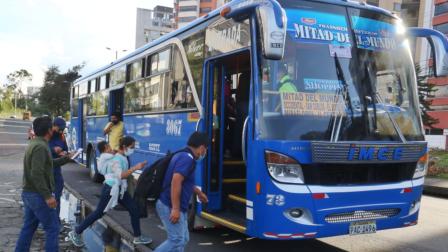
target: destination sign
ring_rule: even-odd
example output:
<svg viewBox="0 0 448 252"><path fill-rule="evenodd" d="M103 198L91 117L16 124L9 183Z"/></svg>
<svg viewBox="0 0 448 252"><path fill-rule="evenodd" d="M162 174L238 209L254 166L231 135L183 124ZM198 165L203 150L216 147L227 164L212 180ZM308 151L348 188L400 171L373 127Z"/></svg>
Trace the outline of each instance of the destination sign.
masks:
<svg viewBox="0 0 448 252"><path fill-rule="evenodd" d="M358 48L362 49L373 50L392 50L397 47L396 32L396 28L394 25L384 22L362 17L356 16L351 17L353 23L354 31Z"/></svg>
<svg viewBox="0 0 448 252"><path fill-rule="evenodd" d="M330 44L344 46L351 46L347 23L344 16L328 13L307 10L287 9L288 23L288 33L291 38L296 41L306 43L313 43Z"/></svg>
<svg viewBox="0 0 448 252"><path fill-rule="evenodd" d="M283 115L300 115L323 116L328 116L336 114L339 115L345 113L343 99L341 95L324 93L291 92L292 93L281 93L281 106Z"/></svg>

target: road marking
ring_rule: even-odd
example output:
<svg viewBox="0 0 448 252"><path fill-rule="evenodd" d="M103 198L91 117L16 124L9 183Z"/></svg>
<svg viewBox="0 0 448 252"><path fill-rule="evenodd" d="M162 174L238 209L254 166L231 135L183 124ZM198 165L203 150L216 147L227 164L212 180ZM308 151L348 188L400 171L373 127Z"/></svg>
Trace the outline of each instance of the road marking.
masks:
<svg viewBox="0 0 448 252"><path fill-rule="evenodd" d="M26 146L29 144L14 144L4 143L0 143L0 146Z"/></svg>
<svg viewBox="0 0 448 252"><path fill-rule="evenodd" d="M24 126L14 125L10 125L0 124L0 127L11 127L24 128L28 128L28 129L32 126Z"/></svg>
<svg viewBox="0 0 448 252"><path fill-rule="evenodd" d="M12 134L21 135L25 135L28 133L26 132L19 133L17 132L0 132L0 134Z"/></svg>
<svg viewBox="0 0 448 252"><path fill-rule="evenodd" d="M0 200L3 200L9 202L16 203L16 201L11 199L5 198L0 198Z"/></svg>
<svg viewBox="0 0 448 252"><path fill-rule="evenodd" d="M16 121L12 120L8 120L0 119L0 122L12 123L25 124L29 124L30 126L31 122Z"/></svg>

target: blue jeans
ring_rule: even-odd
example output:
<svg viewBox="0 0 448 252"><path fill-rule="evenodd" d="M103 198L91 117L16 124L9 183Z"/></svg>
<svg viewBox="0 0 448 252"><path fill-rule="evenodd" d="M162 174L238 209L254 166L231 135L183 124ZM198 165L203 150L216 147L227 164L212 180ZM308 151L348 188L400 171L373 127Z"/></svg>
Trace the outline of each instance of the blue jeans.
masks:
<svg viewBox="0 0 448 252"><path fill-rule="evenodd" d="M62 174L61 167L55 167L54 169L53 167L53 171L55 182L55 197L58 203L56 210L59 218L60 214L60 200L61 198L64 185L64 182Z"/></svg>
<svg viewBox="0 0 448 252"><path fill-rule="evenodd" d="M38 226L39 222L41 223L45 232L45 250L53 252L58 250L58 238L60 229L59 218L55 209L49 208L43 197L39 193L31 192L23 192L22 193L22 198L24 205L24 223L17 242L15 252L22 252L29 251L34 233Z"/></svg>
<svg viewBox="0 0 448 252"><path fill-rule="evenodd" d="M159 200L158 200L156 204L156 209L159 216L162 222L167 233L167 239L160 245L155 249L155 252L183 252L185 247L189 240L188 221L186 212L181 212L180 217L178 223L174 224L170 221L170 217L171 209Z"/></svg>
<svg viewBox="0 0 448 252"><path fill-rule="evenodd" d="M104 210L106 207L111 197L110 195L111 187L104 183L103 187L99 202L95 211L88 215L85 219L80 225L75 228L75 233L80 234L92 224L97 220L101 218L104 214ZM135 238L141 235L139 210L137 205L131 197L128 192L125 192L123 198L117 201L124 206L128 211L130 215L131 219L131 223Z"/></svg>

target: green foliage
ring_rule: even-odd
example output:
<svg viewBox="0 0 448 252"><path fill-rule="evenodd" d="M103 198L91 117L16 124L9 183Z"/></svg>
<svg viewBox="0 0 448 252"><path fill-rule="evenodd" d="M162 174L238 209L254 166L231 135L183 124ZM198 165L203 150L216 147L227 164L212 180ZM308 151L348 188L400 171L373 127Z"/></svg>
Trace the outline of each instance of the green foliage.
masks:
<svg viewBox="0 0 448 252"><path fill-rule="evenodd" d="M73 67L65 73L60 73L59 67L55 66L51 66L45 73L44 84L40 92L39 98L38 98L40 106L41 114L46 114L56 116L64 115L64 113L70 109L70 86L76 79L80 77L79 72L83 67L85 65L81 64Z"/></svg>
<svg viewBox="0 0 448 252"><path fill-rule="evenodd" d="M431 107L432 102L431 98L434 98L434 92L437 91L434 84L428 83L428 76L424 74L422 69L419 64L415 64L415 69L417 77L418 92L420 105L420 110L424 125L432 128L434 124L438 124L439 120L430 116L427 112L432 110Z"/></svg>
<svg viewBox="0 0 448 252"><path fill-rule="evenodd" d="M31 81L33 76L32 75L31 73L24 69L20 69L7 75L8 84L7 85L15 90L18 89L18 91L21 91L21 87L24 81Z"/></svg>

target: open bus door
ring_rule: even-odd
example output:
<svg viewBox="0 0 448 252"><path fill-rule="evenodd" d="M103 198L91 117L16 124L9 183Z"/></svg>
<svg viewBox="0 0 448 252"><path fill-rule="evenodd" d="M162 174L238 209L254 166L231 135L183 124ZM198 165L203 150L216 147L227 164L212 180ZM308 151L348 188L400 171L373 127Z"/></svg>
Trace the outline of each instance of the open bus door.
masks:
<svg viewBox="0 0 448 252"><path fill-rule="evenodd" d="M241 232L245 232L246 226L246 183L247 171L243 151L245 126L249 113L250 67L250 55L249 50L211 60L206 65L207 80L205 114L205 120L206 130L210 138L206 168L203 175L204 179L204 189L210 201L204 206L201 216L220 224Z"/></svg>
<svg viewBox="0 0 448 252"><path fill-rule="evenodd" d="M82 163L86 163L86 153L85 153L87 145L87 117L86 119L87 113L87 98L84 98L79 100L79 106L81 111L79 111L79 123L80 123L79 127L80 127L78 139L80 139L79 144L79 148L83 148L83 152L81 156L79 157L82 159Z"/></svg>
<svg viewBox="0 0 448 252"><path fill-rule="evenodd" d="M124 89L125 88L122 88L118 89L110 91L109 106L110 108L109 113L109 117L111 113L116 112L120 113L120 115L123 115L124 93L123 95Z"/></svg>

